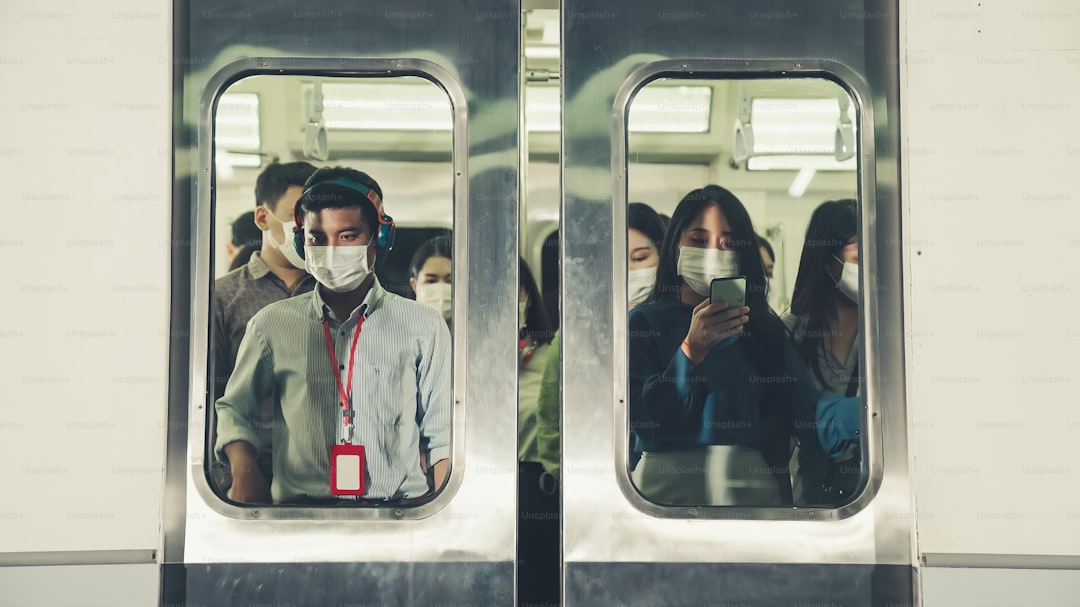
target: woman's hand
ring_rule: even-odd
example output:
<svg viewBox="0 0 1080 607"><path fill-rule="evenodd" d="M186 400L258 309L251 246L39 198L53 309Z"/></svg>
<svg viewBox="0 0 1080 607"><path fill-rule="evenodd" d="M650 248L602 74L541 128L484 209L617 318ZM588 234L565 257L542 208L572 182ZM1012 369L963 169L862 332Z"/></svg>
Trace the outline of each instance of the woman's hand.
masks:
<svg viewBox="0 0 1080 607"><path fill-rule="evenodd" d="M682 345L683 351L695 365L700 364L706 355L715 345L732 336L742 334L744 325L748 322L749 306L729 308L726 302L711 303L707 298L694 308L688 333Z"/></svg>

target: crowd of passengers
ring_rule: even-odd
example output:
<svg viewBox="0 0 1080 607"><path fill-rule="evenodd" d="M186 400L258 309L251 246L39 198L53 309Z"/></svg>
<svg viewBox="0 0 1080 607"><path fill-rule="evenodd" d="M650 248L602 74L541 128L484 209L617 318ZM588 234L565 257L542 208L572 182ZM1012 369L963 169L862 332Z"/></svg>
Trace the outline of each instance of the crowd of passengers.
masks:
<svg viewBox="0 0 1080 607"><path fill-rule="evenodd" d="M257 177L254 214L237 224L230 252L248 257L216 281L213 299L215 481L231 501L250 504L371 505L409 503L439 490L447 478L451 406L452 243L450 235L435 237L413 252L409 269L414 302L385 290L373 271L393 246L394 223L383 207L383 192L373 177L348 167L320 168L296 162L270 165ZM827 201L814 211L807 230L790 309L780 316L766 302L775 259L767 241L756 234L746 208L732 192L712 184L686 194L668 220L641 202L628 207L629 402L631 479L643 497L663 505L834 505L855 491L860 481L857 208L854 200ZM519 453L521 501L556 519L559 470L559 342L528 264L519 256ZM709 300L711 281L732 276L745 277L744 306ZM247 220L258 229L261 240L243 232Z"/></svg>

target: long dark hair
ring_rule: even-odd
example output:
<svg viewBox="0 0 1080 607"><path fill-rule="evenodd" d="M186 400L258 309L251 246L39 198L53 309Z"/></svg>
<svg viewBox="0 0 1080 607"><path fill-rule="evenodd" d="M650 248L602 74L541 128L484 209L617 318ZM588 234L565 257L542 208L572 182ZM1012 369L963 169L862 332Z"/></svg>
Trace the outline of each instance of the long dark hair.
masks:
<svg viewBox="0 0 1080 607"><path fill-rule="evenodd" d="M746 305L750 307L749 319L741 342L758 373L780 376L784 371L783 341L786 337L784 325L767 304L766 282L756 234L750 217L743 204L733 193L717 185L709 185L688 193L679 203L673 214L661 248L655 289L650 302L673 297L678 298L682 285L677 268L681 237L689 224L710 206L716 206L722 211L734 236L733 246L739 257L739 273L746 277Z"/></svg>
<svg viewBox="0 0 1080 607"><path fill-rule="evenodd" d="M538 344L547 344L552 341L554 334L554 329L546 310L539 288L532 273L524 259L519 256L520 287L525 291L530 302L529 308L526 313L525 326L521 329L522 337L527 337Z"/></svg>
<svg viewBox="0 0 1080 607"><path fill-rule="evenodd" d="M822 385L826 384L820 362L820 354L827 347L825 337L830 334L830 328L835 315L836 281L828 270L833 266L845 246L857 233L857 203L852 198L834 201L826 201L816 208L810 219L803 247L792 299L791 312L797 318L794 329L794 335L798 349L803 359Z"/></svg>
<svg viewBox="0 0 1080 607"><path fill-rule="evenodd" d="M648 238L659 251L664 239L665 227L663 221L655 210L647 204L639 202L633 202L628 205L627 220L628 228L640 231Z"/></svg>

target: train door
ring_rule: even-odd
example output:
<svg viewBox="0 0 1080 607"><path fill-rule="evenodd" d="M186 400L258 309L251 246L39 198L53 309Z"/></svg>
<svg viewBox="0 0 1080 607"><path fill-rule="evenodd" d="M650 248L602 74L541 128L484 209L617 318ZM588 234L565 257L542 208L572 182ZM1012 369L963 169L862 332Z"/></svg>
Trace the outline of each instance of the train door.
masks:
<svg viewBox="0 0 1080 607"><path fill-rule="evenodd" d="M753 3L684 3L677 5L567 1L563 3L562 309L563 595L564 605L910 605L913 597L913 528L905 416L899 240L897 15L895 2L771 3L766 9ZM830 501L800 502L792 497L772 494L717 501L656 490L675 477L716 470L713 460L659 460L659 482L647 485L636 474L651 455L666 455L672 437L633 413L634 352L641 339L667 340L663 325L627 325L627 205L646 193L689 192L714 181L740 196L760 235L772 240L784 232L779 225L769 226L773 207L789 206L805 220L818 202L799 200L809 179L845 163L852 168L840 189L857 201L859 336L857 426L847 444L860 450L855 489ZM647 138L649 123L657 120L728 141L724 152L692 169L641 166L657 153L642 141L665 146L663 137ZM815 96L830 106L826 149L800 147L798 140L774 141L768 118ZM716 417L683 433L730 446L750 419ZM770 165L792 184L780 198L755 194ZM805 222L795 230L789 222L785 274L796 276ZM793 478L785 458L762 461L759 473L776 475L776 493ZM708 95L731 95L730 112L722 123L710 114ZM793 374L750 375L749 383L795 383ZM746 288L763 287L760 268ZM675 155L686 161L696 150L686 146ZM787 298L793 284L774 280ZM663 255L655 289L662 292ZM680 218L673 215L667 229L678 229ZM664 202L670 210L680 198ZM728 466L741 466L731 455Z"/></svg>
<svg viewBox="0 0 1080 607"><path fill-rule="evenodd" d="M373 4L310 2L298 5L192 0L175 3L174 213L173 243L192 243L174 250L172 276L174 296L171 313L172 339L163 553L163 605L363 605L510 604L514 598L516 341L518 312L517 265L505 261L517 247L519 83L518 56L520 10L517 1L483 0L464 10L444 3L421 1ZM318 458L281 465L292 436L317 413L287 410L288 378L269 381L279 398L264 411L249 407L238 426L270 468L272 501L239 491L215 444L225 430L215 403L219 386L231 395L230 381L248 361L260 369L261 357L244 349L224 366L216 333L224 329L214 297L223 293L224 263L217 259L229 220L246 205L271 226L293 221L292 204L278 209L262 200L255 177L274 165L298 163L365 170L382 190L346 173L325 196L350 196L354 190L376 205L380 227L374 271L386 295L366 301L367 321L354 330L360 345L393 292L408 291L408 260L419 243L440 230L453 231L451 339L446 343L431 314L395 326L376 354L416 345L415 360L406 351L402 359L432 382L430 409L399 415L379 409L362 420L364 403L353 402L356 428L369 421L373 428L366 461L349 452L335 469L341 490L357 492L356 479L341 470L350 464L371 491L394 471L393 464L376 473L378 446L407 444L420 424L420 489L391 489L388 494L347 502L321 494L328 464ZM294 358L296 368L275 371L297 378L302 389L334 381L331 364L313 365L329 353L319 348ZM410 372L358 353L356 364L379 388L412 382ZM309 249L293 245L288 231L268 226L285 260ZM437 472L442 458L449 460L448 480L424 492L423 468ZM270 333L290 324L279 317L265 325ZM396 218L397 243L389 242L391 217ZM315 478L316 491L305 490L301 477ZM292 344L281 344L277 352L294 352ZM362 392L377 400L377 388Z"/></svg>

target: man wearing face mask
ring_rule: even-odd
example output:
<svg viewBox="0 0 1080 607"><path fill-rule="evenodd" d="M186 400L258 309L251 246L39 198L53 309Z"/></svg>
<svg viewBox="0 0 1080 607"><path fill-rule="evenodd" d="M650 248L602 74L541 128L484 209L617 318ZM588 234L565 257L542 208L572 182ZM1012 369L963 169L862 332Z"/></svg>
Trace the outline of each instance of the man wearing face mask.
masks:
<svg viewBox="0 0 1080 607"><path fill-rule="evenodd" d="M369 505L422 496L432 489L440 489L448 474L450 415L450 334L445 322L435 310L385 291L372 271L378 256L388 254L393 242L393 220L383 212L381 189L371 177L352 168L321 168L307 182L296 213L301 230L295 240L308 270L319 284L312 293L271 304L252 318L225 393L216 403L219 435L215 447L217 457L229 461L234 480L231 499L246 503L336 504L347 500ZM262 440L250 427L263 398L275 403L273 482L269 486L252 459ZM433 464L425 471L421 458Z"/></svg>
<svg viewBox="0 0 1080 607"><path fill-rule="evenodd" d="M304 183L317 169L307 162L271 163L257 178L255 189L256 206L253 223L262 233L261 249L253 254L247 264L218 279L214 285L213 308L214 371L213 390L215 399L222 395L235 363L237 354L249 320L265 306L297 294L310 292L316 283L304 269L304 263L292 246L293 209L300 197ZM265 473L270 474L270 425L273 417L272 408L266 403L259 422L266 448L260 455L260 461ZM218 483L226 489L229 484L227 471L219 470L215 474Z"/></svg>

